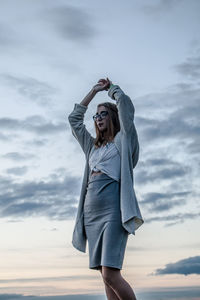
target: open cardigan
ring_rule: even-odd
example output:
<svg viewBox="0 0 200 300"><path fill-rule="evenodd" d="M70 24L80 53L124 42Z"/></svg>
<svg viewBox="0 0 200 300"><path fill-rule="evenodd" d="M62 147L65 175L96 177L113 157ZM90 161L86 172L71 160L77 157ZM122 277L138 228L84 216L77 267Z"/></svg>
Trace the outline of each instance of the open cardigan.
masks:
<svg viewBox="0 0 200 300"><path fill-rule="evenodd" d="M131 99L122 90L118 85L112 85L108 91L108 96L115 100L117 105L120 124L120 131L118 131L114 138L114 142L120 154L121 160L120 191L120 204L122 225L128 232L128 234L135 234L135 230L145 222L143 221L134 189L134 185L133 170L138 162L139 154L139 145L138 138L134 122L134 114L135 110ZM87 239L84 226L84 220L83 209L84 203L90 171L89 162L89 157L90 151L95 151L94 143L94 139L85 127L84 120L84 115L88 107L77 103L75 103L73 111L69 114L68 118L73 135L79 143L85 155L86 159L81 191L75 223L72 239L72 245L81 252L86 252L86 243Z"/></svg>

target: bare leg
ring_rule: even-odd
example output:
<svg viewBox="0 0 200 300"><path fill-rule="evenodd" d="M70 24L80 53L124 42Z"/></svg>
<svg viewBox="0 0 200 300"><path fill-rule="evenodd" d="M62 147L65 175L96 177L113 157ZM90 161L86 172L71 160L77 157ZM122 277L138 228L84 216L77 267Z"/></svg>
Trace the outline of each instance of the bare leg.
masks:
<svg viewBox="0 0 200 300"><path fill-rule="evenodd" d="M104 282L114 291L118 298L108 298L109 300L113 299L113 300L117 299L124 300L136 300L135 294L134 293L131 287L126 280L122 277L119 269L103 266L102 269L102 274Z"/></svg>
<svg viewBox="0 0 200 300"><path fill-rule="evenodd" d="M106 294L108 300L120 300L111 287L104 281L105 288ZM102 273L102 266L100 269L101 275Z"/></svg>

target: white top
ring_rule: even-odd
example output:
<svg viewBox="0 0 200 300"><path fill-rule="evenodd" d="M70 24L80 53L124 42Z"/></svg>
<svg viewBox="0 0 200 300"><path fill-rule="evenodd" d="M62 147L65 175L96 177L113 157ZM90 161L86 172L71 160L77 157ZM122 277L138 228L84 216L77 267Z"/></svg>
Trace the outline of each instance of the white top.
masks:
<svg viewBox="0 0 200 300"><path fill-rule="evenodd" d="M119 182L120 180L120 162L121 164L120 156L119 152L114 142L108 142L105 146L101 146L100 148L95 149L93 153L89 157L89 165L92 173L92 170L97 171L95 172L100 171L106 174L115 180Z"/></svg>

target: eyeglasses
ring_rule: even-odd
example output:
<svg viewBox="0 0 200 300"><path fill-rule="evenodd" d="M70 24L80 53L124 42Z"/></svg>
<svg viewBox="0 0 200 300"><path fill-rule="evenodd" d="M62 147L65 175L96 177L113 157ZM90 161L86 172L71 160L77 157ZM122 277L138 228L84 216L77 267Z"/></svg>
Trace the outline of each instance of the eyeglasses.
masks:
<svg viewBox="0 0 200 300"><path fill-rule="evenodd" d="M93 120L96 121L97 121L97 119L101 117L101 119L103 119L108 115L108 111L102 111L99 115L98 113L93 116Z"/></svg>

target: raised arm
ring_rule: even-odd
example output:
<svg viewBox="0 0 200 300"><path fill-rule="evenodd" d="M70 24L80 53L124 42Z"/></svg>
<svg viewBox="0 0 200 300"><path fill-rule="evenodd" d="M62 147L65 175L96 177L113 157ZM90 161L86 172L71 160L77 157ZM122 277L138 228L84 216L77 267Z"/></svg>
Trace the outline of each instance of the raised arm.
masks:
<svg viewBox="0 0 200 300"><path fill-rule="evenodd" d="M118 110L120 124L120 128L123 132L128 134L133 129L134 125L134 117L135 109L133 104L131 100L122 90L118 85L111 85L110 90L109 88L108 94L112 99L116 100L116 103Z"/></svg>
<svg viewBox="0 0 200 300"><path fill-rule="evenodd" d="M70 114L68 117L69 122L71 127L72 133L73 135L79 143L85 155L87 154L90 148L93 141L93 138L86 128L85 124L83 123L84 121L84 116L87 109L87 106L86 106L76 103L75 102L74 109Z"/></svg>
<svg viewBox="0 0 200 300"><path fill-rule="evenodd" d="M131 141L131 147L133 163L133 168L135 167L138 161L139 157L139 144L137 132L134 123L134 117L135 109L133 104L131 100L121 89L118 85L114 85L112 84L109 89L108 94L111 98L116 100L116 103L118 110L120 125L120 129Z"/></svg>
<svg viewBox="0 0 200 300"><path fill-rule="evenodd" d="M86 156L91 147L94 139L88 131L84 123L84 116L88 107L88 105L92 100L98 91L106 90L109 84L108 82L104 82L100 79L98 83L95 85L93 87L90 91L80 103L81 104L75 103L74 108L74 110L69 114L68 118L71 128L73 136L76 138Z"/></svg>

